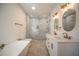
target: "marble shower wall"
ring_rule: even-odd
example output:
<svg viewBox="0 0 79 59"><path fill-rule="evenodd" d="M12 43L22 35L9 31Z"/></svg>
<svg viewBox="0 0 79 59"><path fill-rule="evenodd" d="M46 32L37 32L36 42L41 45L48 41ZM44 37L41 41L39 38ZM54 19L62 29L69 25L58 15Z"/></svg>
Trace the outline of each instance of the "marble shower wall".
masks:
<svg viewBox="0 0 79 59"><path fill-rule="evenodd" d="M30 38L37 39L47 39L45 37L46 33L50 32L49 31L49 19L47 18L39 18L33 17L29 17L29 21L28 19L29 24L26 26L29 26L29 32L28 30L29 34L28 34Z"/></svg>

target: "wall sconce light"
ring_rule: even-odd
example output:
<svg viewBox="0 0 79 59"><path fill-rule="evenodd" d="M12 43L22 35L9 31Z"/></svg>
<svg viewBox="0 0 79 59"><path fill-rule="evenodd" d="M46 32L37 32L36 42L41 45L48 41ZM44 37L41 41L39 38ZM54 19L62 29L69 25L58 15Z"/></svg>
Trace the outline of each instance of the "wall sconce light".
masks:
<svg viewBox="0 0 79 59"><path fill-rule="evenodd" d="M58 14L56 11L55 16Z"/></svg>
<svg viewBox="0 0 79 59"><path fill-rule="evenodd" d="M62 10L64 7L64 5L62 5L61 8Z"/></svg>
<svg viewBox="0 0 79 59"><path fill-rule="evenodd" d="M54 17L59 13L55 12L57 13L54 13L53 17Z"/></svg>
<svg viewBox="0 0 79 59"><path fill-rule="evenodd" d="M65 4L61 6L61 9L63 9L70 3L65 3Z"/></svg>
<svg viewBox="0 0 79 59"><path fill-rule="evenodd" d="M64 6L65 8L67 5L67 3L65 3Z"/></svg>

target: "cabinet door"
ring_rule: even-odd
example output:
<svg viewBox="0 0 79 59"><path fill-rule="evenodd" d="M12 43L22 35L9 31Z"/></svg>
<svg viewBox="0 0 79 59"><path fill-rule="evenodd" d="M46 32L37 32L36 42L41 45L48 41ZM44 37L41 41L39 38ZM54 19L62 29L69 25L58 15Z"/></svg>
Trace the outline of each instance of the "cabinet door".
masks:
<svg viewBox="0 0 79 59"><path fill-rule="evenodd" d="M75 42L61 42L63 43L58 43L58 55L63 56L78 56L79 54L79 43Z"/></svg>

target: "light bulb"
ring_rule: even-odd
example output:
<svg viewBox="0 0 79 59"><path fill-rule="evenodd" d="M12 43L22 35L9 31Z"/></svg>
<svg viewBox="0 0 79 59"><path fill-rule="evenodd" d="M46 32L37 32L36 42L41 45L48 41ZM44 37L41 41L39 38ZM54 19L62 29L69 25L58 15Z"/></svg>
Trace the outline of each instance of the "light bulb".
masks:
<svg viewBox="0 0 79 59"><path fill-rule="evenodd" d="M32 10L35 10L36 8L37 7L32 7Z"/></svg>

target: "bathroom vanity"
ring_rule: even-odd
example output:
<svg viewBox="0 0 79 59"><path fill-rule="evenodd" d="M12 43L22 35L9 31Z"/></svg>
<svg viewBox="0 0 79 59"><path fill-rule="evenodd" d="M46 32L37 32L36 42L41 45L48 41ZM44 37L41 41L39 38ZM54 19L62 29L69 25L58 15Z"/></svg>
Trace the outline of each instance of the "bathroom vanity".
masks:
<svg viewBox="0 0 79 59"><path fill-rule="evenodd" d="M76 38L72 38L72 40L69 40L65 38L57 36L51 35L53 34L47 34L46 37L47 37L46 44L47 47L49 52L50 56L79 56L79 41L77 40L73 40Z"/></svg>
<svg viewBox="0 0 79 59"><path fill-rule="evenodd" d="M78 18L79 12L79 8L78 7L79 5L75 4L70 3L72 4L66 4L68 3L64 4L61 6L63 8L60 8L57 10L54 11L58 13L54 16L51 16L51 21L52 19L51 26L51 30L49 34L46 34L46 39L47 37L46 44L46 45L48 49L50 56L79 56L79 39L78 35L79 31L78 29L79 25L78 27L79 23L78 24L79 20L79 16Z"/></svg>
<svg viewBox="0 0 79 59"><path fill-rule="evenodd" d="M28 49L30 45L30 43L32 39L26 39L24 40L18 40L12 43L7 45L0 51L0 55L3 56L26 56L27 54Z"/></svg>

